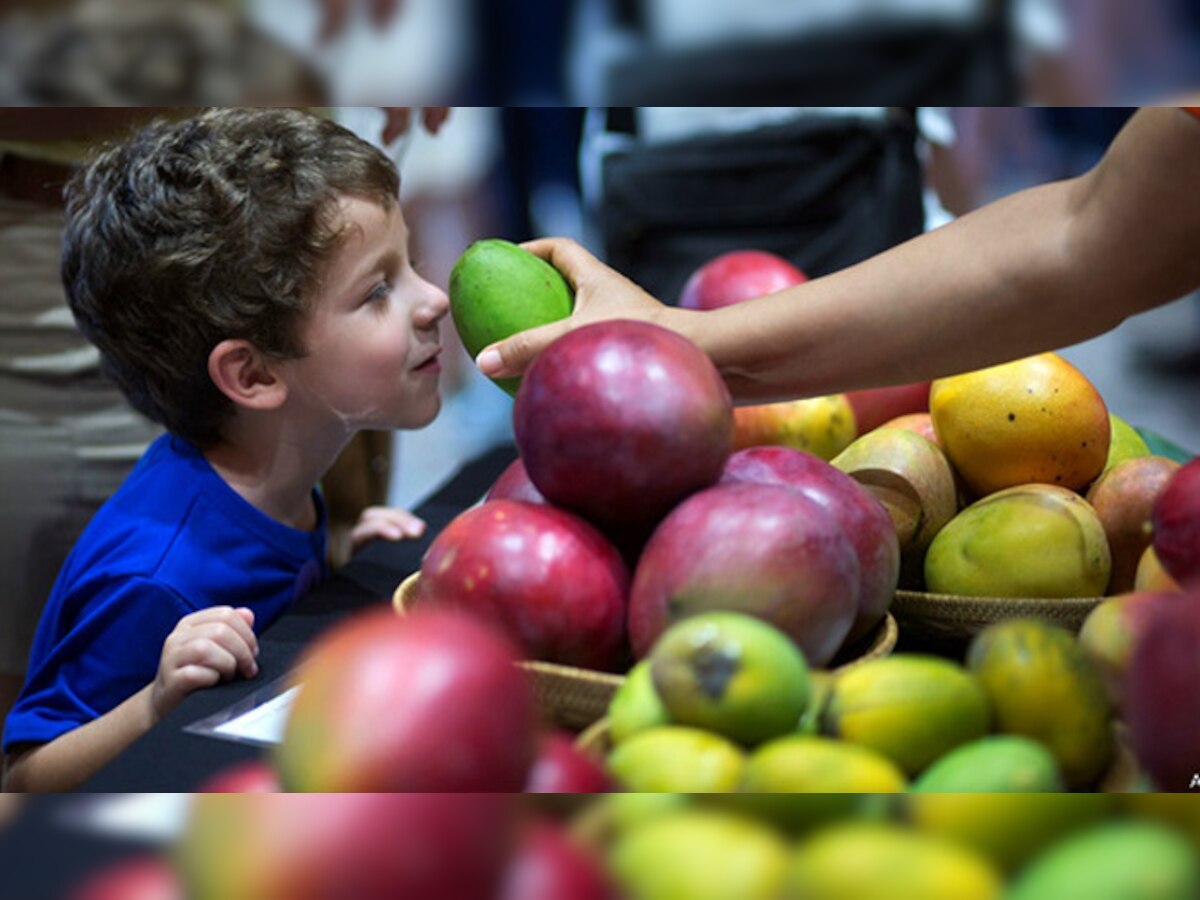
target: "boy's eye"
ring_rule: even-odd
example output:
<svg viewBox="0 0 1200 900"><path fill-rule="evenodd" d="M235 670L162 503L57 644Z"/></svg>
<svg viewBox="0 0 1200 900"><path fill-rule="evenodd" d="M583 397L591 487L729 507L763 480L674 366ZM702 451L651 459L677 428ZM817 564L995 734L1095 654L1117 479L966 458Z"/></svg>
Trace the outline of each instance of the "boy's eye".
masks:
<svg viewBox="0 0 1200 900"><path fill-rule="evenodd" d="M366 303L372 303L385 298L392 292L392 284L388 281L382 281L373 289L366 299Z"/></svg>

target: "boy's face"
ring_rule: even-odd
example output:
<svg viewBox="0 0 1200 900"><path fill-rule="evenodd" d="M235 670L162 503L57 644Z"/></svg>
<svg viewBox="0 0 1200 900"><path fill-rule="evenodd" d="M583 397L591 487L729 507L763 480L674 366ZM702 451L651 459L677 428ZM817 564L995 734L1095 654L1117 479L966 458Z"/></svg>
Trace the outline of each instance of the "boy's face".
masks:
<svg viewBox="0 0 1200 900"><path fill-rule="evenodd" d="M344 237L325 272L300 335L308 355L284 364L290 395L316 416L334 416L349 428L414 428L429 424L439 411L439 323L449 310L445 292L420 277L413 269L407 250L408 233L398 202L388 211L375 201L346 195L337 204Z"/></svg>

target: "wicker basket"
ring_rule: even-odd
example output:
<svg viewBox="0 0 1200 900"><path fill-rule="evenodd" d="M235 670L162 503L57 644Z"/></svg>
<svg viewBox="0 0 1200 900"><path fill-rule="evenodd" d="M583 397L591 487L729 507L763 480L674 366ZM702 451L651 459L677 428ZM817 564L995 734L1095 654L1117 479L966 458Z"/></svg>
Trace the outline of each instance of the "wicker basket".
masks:
<svg viewBox="0 0 1200 900"><path fill-rule="evenodd" d="M532 680L542 713L546 720L572 731L585 729L605 716L611 699L624 680L624 676L546 662L525 661L520 664ZM838 669L890 654L896 645L899 631L896 620L890 614L874 631L853 647L847 648L833 661ZM419 573L414 573L403 580L393 594L393 605L399 613L404 614L415 599Z"/></svg>
<svg viewBox="0 0 1200 900"><path fill-rule="evenodd" d="M1000 621L1018 618L1037 618L1078 632L1089 613L1106 598L1099 597L1053 598L1010 598L976 597L897 590L890 609L907 636L947 641L968 641L987 626Z"/></svg>
<svg viewBox="0 0 1200 900"><path fill-rule="evenodd" d="M538 661L525 661L520 663L532 682L542 715L548 722L573 731L578 731L592 724L605 715L613 695L625 679L621 675ZM414 573L403 580L393 594L393 607L401 614L405 613L415 598L419 573Z"/></svg>

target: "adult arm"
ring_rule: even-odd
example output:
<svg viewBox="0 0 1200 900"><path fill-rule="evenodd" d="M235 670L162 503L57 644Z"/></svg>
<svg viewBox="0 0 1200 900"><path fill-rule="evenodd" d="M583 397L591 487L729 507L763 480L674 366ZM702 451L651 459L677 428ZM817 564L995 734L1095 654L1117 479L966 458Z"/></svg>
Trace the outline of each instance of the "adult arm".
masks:
<svg viewBox="0 0 1200 900"><path fill-rule="evenodd" d="M1113 328L1130 315L1176 298L1200 284L1200 122L1175 107L1139 110L1095 168L1080 177L1019 192L848 269L774 295L703 313L663 307L571 243L553 240L528 245L563 271L577 287L577 310L570 320L520 335L495 347L500 357L480 355L479 366L488 374L520 372L551 339L569 328L602 318L627 317L651 320L687 335L712 357L738 400L750 401L823 394L869 386L910 382L980 367L1081 341Z"/></svg>

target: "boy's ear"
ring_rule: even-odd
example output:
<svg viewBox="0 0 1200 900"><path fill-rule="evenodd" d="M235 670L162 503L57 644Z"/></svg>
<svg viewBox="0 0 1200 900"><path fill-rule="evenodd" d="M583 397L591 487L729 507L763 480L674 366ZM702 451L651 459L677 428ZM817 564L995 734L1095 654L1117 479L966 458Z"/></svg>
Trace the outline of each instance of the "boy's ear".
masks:
<svg viewBox="0 0 1200 900"><path fill-rule="evenodd" d="M248 341L241 339L225 339L212 349L208 359L208 369L210 377L218 389L237 405L245 408L261 410L277 409L287 398L287 386L257 349Z"/></svg>

